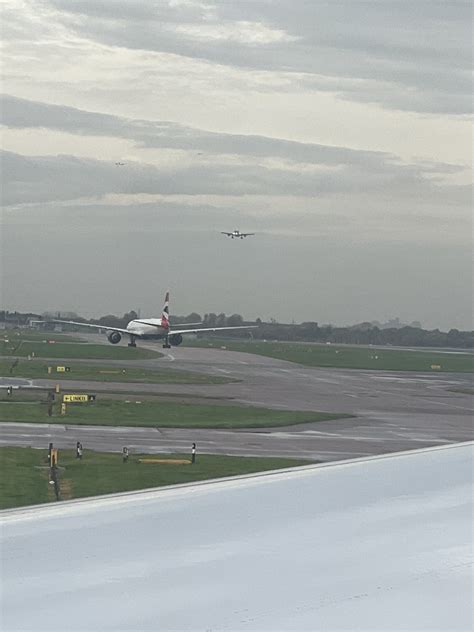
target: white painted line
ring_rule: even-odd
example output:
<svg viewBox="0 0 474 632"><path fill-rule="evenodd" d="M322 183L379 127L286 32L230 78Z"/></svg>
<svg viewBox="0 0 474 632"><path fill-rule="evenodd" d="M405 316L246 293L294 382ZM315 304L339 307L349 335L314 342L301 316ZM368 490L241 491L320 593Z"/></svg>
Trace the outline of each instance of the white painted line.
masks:
<svg viewBox="0 0 474 632"><path fill-rule="evenodd" d="M441 402L437 400L435 401L431 400L427 398L422 398L426 401L432 404L451 408L455 408L461 410L467 411L473 413L473 407L469 407L459 406L449 403L445 402Z"/></svg>

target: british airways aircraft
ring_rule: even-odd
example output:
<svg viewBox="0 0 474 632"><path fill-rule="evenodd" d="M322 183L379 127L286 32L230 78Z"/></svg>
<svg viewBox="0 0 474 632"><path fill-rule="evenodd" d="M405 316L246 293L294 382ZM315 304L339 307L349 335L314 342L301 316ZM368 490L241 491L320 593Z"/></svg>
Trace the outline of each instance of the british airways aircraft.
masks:
<svg viewBox="0 0 474 632"><path fill-rule="evenodd" d="M171 328L169 317L169 292L166 292L165 301L160 319L159 318L136 319L129 322L125 329L113 327L108 328L101 325L89 324L63 320L51 320L51 322L81 326L98 329L106 329L106 335L110 344L118 344L121 340L123 335L127 335L131 338L128 346L132 347L136 347L136 339L155 340L164 340L163 348L169 348L180 345L183 340L183 334L188 334L202 332L213 332L217 331L255 328L257 326L240 326L205 328L179 329Z"/></svg>
<svg viewBox="0 0 474 632"><path fill-rule="evenodd" d="M231 239L238 238L242 239L245 237L255 235L255 233L242 233L238 230L233 230L235 231L229 232L221 231L221 234L223 234L227 236L233 238Z"/></svg>

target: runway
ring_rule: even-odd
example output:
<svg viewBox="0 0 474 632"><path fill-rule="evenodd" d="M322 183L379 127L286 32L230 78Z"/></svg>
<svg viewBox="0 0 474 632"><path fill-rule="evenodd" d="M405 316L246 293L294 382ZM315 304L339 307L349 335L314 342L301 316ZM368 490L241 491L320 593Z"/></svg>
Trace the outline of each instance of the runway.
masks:
<svg viewBox="0 0 474 632"><path fill-rule="evenodd" d="M196 398L223 398L236 403L280 409L325 411L355 414L355 418L334 420L284 428L255 430L228 430L151 428L124 428L2 423L0 445L11 445L43 447L51 440L58 447L71 447L79 439L86 449L117 451L126 445L133 452L187 452L192 442L197 442L199 452L239 455L300 457L323 462L460 442L474 439L472 423L472 395L456 392L449 389L472 389L472 375L447 373L425 374L417 373L318 368L308 367L266 357L217 349L175 347L164 358L130 363L138 367L194 371L241 380L233 383L218 385L131 384L67 381L63 385L70 390L94 392L99 395L108 391L181 395ZM34 386L53 386L55 380L23 380ZM148 343L140 346L161 350L159 346ZM3 378L0 384L6 385L9 378ZM114 364L125 366L126 362L121 361Z"/></svg>

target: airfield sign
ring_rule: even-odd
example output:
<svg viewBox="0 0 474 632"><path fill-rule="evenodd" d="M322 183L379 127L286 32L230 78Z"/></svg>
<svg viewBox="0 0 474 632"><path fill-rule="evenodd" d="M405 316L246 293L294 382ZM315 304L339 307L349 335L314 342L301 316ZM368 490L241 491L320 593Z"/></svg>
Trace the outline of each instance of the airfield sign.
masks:
<svg viewBox="0 0 474 632"><path fill-rule="evenodd" d="M63 397L63 403L85 403L95 401L96 397L95 395L85 394L64 394Z"/></svg>

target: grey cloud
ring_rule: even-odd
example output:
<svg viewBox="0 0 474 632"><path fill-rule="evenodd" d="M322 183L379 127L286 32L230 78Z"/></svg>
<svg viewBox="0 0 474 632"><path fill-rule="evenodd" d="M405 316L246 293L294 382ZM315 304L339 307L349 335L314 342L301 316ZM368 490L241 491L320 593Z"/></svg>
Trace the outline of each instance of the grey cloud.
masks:
<svg viewBox="0 0 474 632"><path fill-rule="evenodd" d="M231 204L222 204L216 199L213 204L158 199L152 202L139 203L130 198L127 205L117 205L111 202L103 203L93 201L45 202L17 211L6 211L3 225L15 226L21 231L25 225L42 227L63 225L72 230L87 228L96 234L157 233L167 233L205 236L236 227L236 219L238 228L258 232L259 242L275 236L302 237L321 237L346 240L356 243L372 243L391 242L448 245L456 242L464 247L469 243L470 218L463 208L446 216L441 207L425 209L421 200L414 200L394 214L383 208L383 197L367 201L356 197L350 205L347 198L339 195L337 199L323 199L298 205L285 207L280 199L277 203L280 212L273 212L270 217L255 210L238 208L238 202L234 199Z"/></svg>
<svg viewBox="0 0 474 632"><path fill-rule="evenodd" d="M361 2L342 0L335 2L319 2L312 0L265 2L212 3L214 17L197 5L178 5L173 7L149 2L133 3L124 1L108 3L93 1L49 0L59 12L58 17L82 35L110 45L155 51L163 51L245 68L307 74L315 79L314 85L334 92L347 99L380 103L383 107L425 112L444 112L454 114L467 114L471 112L471 2L407 2L400 0ZM202 26L236 25L242 21L254 22L289 34L292 41L275 41L267 44L216 40L196 37L182 32L183 25ZM338 85L330 87L318 82L320 76L336 78ZM300 84L300 77L295 77L295 84ZM182 29L173 31L173 25ZM310 87L311 81L302 84Z"/></svg>
<svg viewBox="0 0 474 632"><path fill-rule="evenodd" d="M22 99L8 95L1 95L2 121L3 125L14 128L47 128L77 134L96 136L109 136L129 139L142 146L206 151L227 154L238 154L262 157L278 157L313 164L337 165L355 162L376 165L388 155L380 152L353 150L348 148L327 146L311 143L302 143L254 135L242 135L210 132L167 121L134 120L106 114L86 111L70 107L54 105Z"/></svg>
<svg viewBox="0 0 474 632"><path fill-rule="evenodd" d="M207 13L204 4L196 3L170 3L165 1L155 2L138 2L134 0L107 0L107 2L97 2L93 0L68 0L64 2L53 0L50 4L61 10L65 10L78 16L85 15L100 19L112 19L117 21L126 20L135 20L139 22L146 22L150 20L165 22L175 22L180 20L200 22Z"/></svg>
<svg viewBox="0 0 474 632"><path fill-rule="evenodd" d="M1 95L2 125L13 128L45 128L75 134L94 136L108 136L128 139L140 146L151 148L167 148L200 151L216 154L228 154L259 158L278 158L293 162L333 167L344 166L366 170L372 174L409 174L413 177L433 172L447 174L463 170L462 166L437 163L425 163L418 165L403 166L397 163L396 157L388 153L358 150L312 143L303 143L255 135L242 135L211 132L166 121L135 120L106 114L86 111L74 108L31 101L7 95Z"/></svg>
<svg viewBox="0 0 474 632"><path fill-rule="evenodd" d="M129 161L122 169L102 161L65 155L57 156L24 156L9 152L2 152L3 188L3 202L5 206L59 200L71 200L84 197L99 197L110 193L121 194L206 195L237 196L242 195L323 197L327 195L351 193L354 197L362 192L390 196L395 200L409 199L413 201L419 199L434 203L466 204L467 196L464 187L436 186L431 182L420 177L417 171L395 165L381 163L376 170L355 164L346 166L333 172L302 172L281 168L267 168L262 166L218 163L165 169Z"/></svg>

